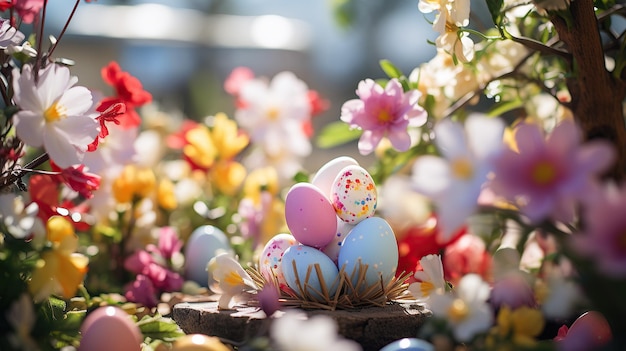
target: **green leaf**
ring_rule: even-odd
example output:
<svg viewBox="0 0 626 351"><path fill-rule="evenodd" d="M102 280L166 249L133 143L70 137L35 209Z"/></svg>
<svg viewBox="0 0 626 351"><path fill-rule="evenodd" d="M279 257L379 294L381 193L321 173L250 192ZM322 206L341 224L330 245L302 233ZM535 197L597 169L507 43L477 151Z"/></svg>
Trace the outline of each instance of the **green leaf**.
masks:
<svg viewBox="0 0 626 351"><path fill-rule="evenodd" d="M157 313L156 315L152 316L147 315L137 322L137 325L140 329L144 337L161 340L169 342L173 341L179 337L184 335L184 333L172 319L163 317Z"/></svg>
<svg viewBox="0 0 626 351"><path fill-rule="evenodd" d="M306 173L302 171L300 171L296 173L293 178L294 182L298 183L301 182L308 182L309 180L309 175Z"/></svg>
<svg viewBox="0 0 626 351"><path fill-rule="evenodd" d="M320 148L330 148L350 142L356 140L361 135L362 131L359 129L350 129L349 125L341 121L338 121L327 124L320 132L316 140L316 145Z"/></svg>
<svg viewBox="0 0 626 351"><path fill-rule="evenodd" d="M386 59L382 59L379 63L382 69L389 78L399 78L403 76L403 74L399 68L398 68L390 61Z"/></svg>
<svg viewBox="0 0 626 351"><path fill-rule="evenodd" d="M493 21L496 26L499 26L502 20L502 9L504 1L502 0L486 0L489 12L490 12Z"/></svg>
<svg viewBox="0 0 626 351"><path fill-rule="evenodd" d="M488 113L489 116L500 116L507 112L518 108L523 106L523 102L521 99L517 98L517 99L506 101L501 102L496 104L492 107Z"/></svg>

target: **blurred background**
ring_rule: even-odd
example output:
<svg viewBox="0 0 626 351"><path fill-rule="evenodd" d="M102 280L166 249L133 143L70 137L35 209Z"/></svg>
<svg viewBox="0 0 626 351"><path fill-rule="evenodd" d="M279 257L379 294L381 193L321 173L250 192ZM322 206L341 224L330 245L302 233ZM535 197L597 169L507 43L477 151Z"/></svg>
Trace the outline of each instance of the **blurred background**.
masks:
<svg viewBox="0 0 626 351"><path fill-rule="evenodd" d="M418 11L418 0L356 0L295 1L291 0L181 0L141 1L100 0L89 3L81 2L55 55L76 61L71 71L79 77L79 85L110 92L100 78L99 69L115 59L124 70L139 78L163 110L181 111L188 118L197 119L222 111L233 117L234 101L223 89L223 81L236 66L248 66L259 76L271 77L284 70L292 71L330 102L330 109L313 120L316 131L329 122L338 120L342 103L356 97L355 90L359 81L366 78L383 78L384 74L379 66L379 59L389 59L408 75L413 68L433 57L436 48L428 42L436 38L428 17ZM45 33L57 36L65 24L75 0L49 1ZM315 158L309 170L337 155L348 152L355 158L360 159L355 144L338 149L313 151L322 158Z"/></svg>

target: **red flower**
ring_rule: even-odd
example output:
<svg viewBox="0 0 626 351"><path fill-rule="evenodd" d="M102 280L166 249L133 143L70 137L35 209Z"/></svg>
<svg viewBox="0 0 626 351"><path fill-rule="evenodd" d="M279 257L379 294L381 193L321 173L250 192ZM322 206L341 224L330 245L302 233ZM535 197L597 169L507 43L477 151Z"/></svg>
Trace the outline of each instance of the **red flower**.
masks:
<svg viewBox="0 0 626 351"><path fill-rule="evenodd" d="M93 191L99 189L101 177L95 174L86 172L84 170L84 165L73 166L63 169L60 168L50 160L51 167L53 171L61 172L59 177L61 182L62 182L78 193L82 196L89 199L93 197Z"/></svg>
<svg viewBox="0 0 626 351"><path fill-rule="evenodd" d="M126 114L126 105L122 103L117 103L110 106L102 112L100 114L96 119L99 121L101 130L99 134L92 143L88 147L89 152L96 150L99 143L99 140L104 138L109 135L109 131L106 122L112 122L117 125L121 124L118 116Z"/></svg>
<svg viewBox="0 0 626 351"><path fill-rule="evenodd" d="M107 97L103 99L97 109L98 112L104 112L114 105L121 103L125 105L126 109L126 113L121 114L117 117L121 127L126 129L139 126L142 120L134 109L152 101L152 95L143 89L141 82L127 72L122 71L118 63L113 61L101 70L101 74L104 82L112 86L115 90L117 96L111 97Z"/></svg>
<svg viewBox="0 0 626 351"><path fill-rule="evenodd" d="M399 261L397 271L397 275L403 273L414 272L422 269L419 260L423 257L430 254L441 254L444 249L449 245L453 243L465 233L465 227L457 232L450 241L442 244L437 241L438 228L436 224L436 220L433 216L432 220L427 221L425 225L421 226L412 227L408 229L398 237ZM414 277L409 277L410 282Z"/></svg>
<svg viewBox="0 0 626 351"><path fill-rule="evenodd" d="M87 212L88 207L84 205L77 206L70 201L61 199L59 188L60 182L57 176L44 175L40 174L35 174L29 178L29 192L31 200L39 206L38 216L45 224L51 216L60 215L64 217L70 221L76 230L83 231L89 229L90 225L82 220L83 218L82 214Z"/></svg>

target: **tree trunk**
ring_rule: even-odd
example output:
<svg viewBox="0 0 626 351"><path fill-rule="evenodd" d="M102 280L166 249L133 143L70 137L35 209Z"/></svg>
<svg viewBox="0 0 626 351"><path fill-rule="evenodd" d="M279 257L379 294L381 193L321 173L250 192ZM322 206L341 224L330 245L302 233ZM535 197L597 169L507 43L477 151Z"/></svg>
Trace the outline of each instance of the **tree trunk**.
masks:
<svg viewBox="0 0 626 351"><path fill-rule="evenodd" d="M572 98L572 105L574 116L582 128L586 139L595 139L600 138L610 140L615 146L618 156L613 168L609 171L607 175L617 180L623 179L626 174L626 128L624 120L622 104L626 93L625 82L612 76L606 69L603 49L596 16L594 11L593 0L576 0L571 2L570 10L571 16L571 26L561 17L555 14L551 18L560 38L567 46L568 51L572 54L571 71L574 75L568 80L568 85Z"/></svg>

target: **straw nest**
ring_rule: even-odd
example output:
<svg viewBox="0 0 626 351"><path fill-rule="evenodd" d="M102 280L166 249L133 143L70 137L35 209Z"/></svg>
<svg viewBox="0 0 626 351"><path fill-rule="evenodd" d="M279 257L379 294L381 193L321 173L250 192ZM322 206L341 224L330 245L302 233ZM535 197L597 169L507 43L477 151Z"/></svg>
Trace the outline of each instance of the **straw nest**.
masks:
<svg viewBox="0 0 626 351"><path fill-rule="evenodd" d="M246 270L260 289L271 283L280 293L279 301L282 305L290 307L297 307L305 309L324 309L328 310L360 308L377 306L382 307L394 301L408 299L413 299L407 292L408 284L406 280L412 273L403 273L397 277L393 277L388 283L384 283L382 277L379 282L368 285L365 279L368 265L359 263L352 272L348 272L342 267L337 277L331 286L337 286L335 294L331 296L329 288L325 283L319 264L309 265L305 277L300 277L294 260L292 269L295 275L297 292L290 289L279 289L279 284L274 275L269 282L256 267L248 267ZM314 274L321 287L321 292L308 283L312 280Z"/></svg>

